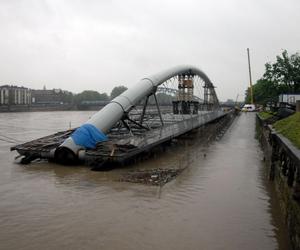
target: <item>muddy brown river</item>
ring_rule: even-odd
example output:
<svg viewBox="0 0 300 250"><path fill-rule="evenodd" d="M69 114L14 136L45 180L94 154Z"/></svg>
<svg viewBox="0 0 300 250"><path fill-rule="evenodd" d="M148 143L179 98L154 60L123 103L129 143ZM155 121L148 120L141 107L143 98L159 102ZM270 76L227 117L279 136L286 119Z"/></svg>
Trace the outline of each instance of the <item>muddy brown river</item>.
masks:
<svg viewBox="0 0 300 250"><path fill-rule="evenodd" d="M23 142L73 127L78 126L89 118L94 112L38 112L34 113L0 113L0 249L164 249L289 249L286 229L282 221L273 187L267 180L267 174L262 161L263 156L255 137L255 114L243 114L235 120L223 137L210 143L201 143L201 136L183 139L163 152L141 162L108 171L95 172L84 166L67 167L45 162L39 162L24 166L18 164L13 160L17 154L8 150L16 141ZM158 168L183 168L187 167L177 178L162 187L118 181L122 174L136 169L143 170Z"/></svg>

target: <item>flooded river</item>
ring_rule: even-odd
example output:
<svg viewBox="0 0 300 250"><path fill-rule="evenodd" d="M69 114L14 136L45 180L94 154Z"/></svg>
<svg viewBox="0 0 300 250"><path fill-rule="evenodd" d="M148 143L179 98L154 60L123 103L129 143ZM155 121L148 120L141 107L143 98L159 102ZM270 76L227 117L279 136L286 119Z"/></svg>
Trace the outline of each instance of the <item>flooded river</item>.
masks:
<svg viewBox="0 0 300 250"><path fill-rule="evenodd" d="M14 162L15 152L9 152L9 147L17 140L22 142L80 125L91 116L94 112L42 112L38 113L0 113L0 249L178 249L289 249L286 230L282 223L273 188L268 182L262 160L263 156L255 137L255 114L243 114L235 120L222 138L209 144L202 144L200 136L180 141L177 145L170 146L166 151L137 164L104 172L95 172L84 166L66 167L44 162L23 166ZM134 169L150 169L160 167L187 167L176 179L162 187L144 185L117 181L121 174Z"/></svg>

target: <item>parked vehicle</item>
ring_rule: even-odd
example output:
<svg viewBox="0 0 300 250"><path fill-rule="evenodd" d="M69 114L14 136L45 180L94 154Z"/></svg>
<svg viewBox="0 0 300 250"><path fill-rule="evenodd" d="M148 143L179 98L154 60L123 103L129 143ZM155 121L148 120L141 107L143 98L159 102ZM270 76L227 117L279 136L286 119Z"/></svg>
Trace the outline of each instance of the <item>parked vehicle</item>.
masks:
<svg viewBox="0 0 300 250"><path fill-rule="evenodd" d="M245 104L242 109L243 112L252 112L256 111L256 108L254 104Z"/></svg>

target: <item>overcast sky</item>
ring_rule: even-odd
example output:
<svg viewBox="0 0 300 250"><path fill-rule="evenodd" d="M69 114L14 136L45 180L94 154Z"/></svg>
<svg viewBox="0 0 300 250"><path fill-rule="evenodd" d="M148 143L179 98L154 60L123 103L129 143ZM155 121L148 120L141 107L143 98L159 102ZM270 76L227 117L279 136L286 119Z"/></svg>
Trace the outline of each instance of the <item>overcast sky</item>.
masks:
<svg viewBox="0 0 300 250"><path fill-rule="evenodd" d="M110 93L113 86L122 85L129 87L145 76L177 65L188 64L201 68L218 88L216 90L220 100L233 99L239 94L241 100L249 83L246 48L250 48L254 81L260 78L264 71L264 64L269 61L274 61L276 56L286 49L291 53L298 52L300 43L300 0L187 0L183 1L169 0L64 0L0 0L0 84L15 84L33 88L41 88L45 85L47 89L60 88L77 93L87 89Z"/></svg>

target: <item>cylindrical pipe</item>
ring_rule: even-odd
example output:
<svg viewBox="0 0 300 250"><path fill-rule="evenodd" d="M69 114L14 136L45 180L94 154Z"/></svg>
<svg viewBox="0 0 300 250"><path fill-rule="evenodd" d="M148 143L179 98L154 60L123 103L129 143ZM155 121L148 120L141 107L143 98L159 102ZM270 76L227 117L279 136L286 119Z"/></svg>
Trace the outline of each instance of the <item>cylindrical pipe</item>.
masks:
<svg viewBox="0 0 300 250"><path fill-rule="evenodd" d="M138 102L155 91L158 86L167 80L177 75L186 74L191 74L200 76L204 80L205 84L212 87L213 90L213 85L207 76L200 70L194 67L188 66L178 66L143 79L139 81L136 85L122 93L122 94L115 98L102 109L91 117L85 124L89 124L95 126L101 133L107 133L123 116L125 112L129 112ZM78 157L78 153L81 149L85 149L84 147L75 143L71 135L59 146L55 152L55 157L59 161L63 163L72 163Z"/></svg>

